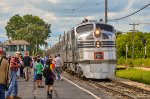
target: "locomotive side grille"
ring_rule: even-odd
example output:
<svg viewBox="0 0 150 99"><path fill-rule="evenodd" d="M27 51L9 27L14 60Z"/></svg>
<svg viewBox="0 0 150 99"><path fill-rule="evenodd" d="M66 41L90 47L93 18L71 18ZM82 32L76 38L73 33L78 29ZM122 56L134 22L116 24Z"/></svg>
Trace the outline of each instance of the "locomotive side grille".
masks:
<svg viewBox="0 0 150 99"><path fill-rule="evenodd" d="M115 42L113 41L101 41L103 45L101 46L104 47L115 47Z"/></svg>
<svg viewBox="0 0 150 99"><path fill-rule="evenodd" d="M95 41L78 41L77 44L78 48L96 48L95 45ZM102 43L102 47L115 47L115 45L114 41L101 41Z"/></svg>
<svg viewBox="0 0 150 99"><path fill-rule="evenodd" d="M95 48L95 44L93 43L96 41L79 41L77 44L78 48Z"/></svg>
<svg viewBox="0 0 150 99"><path fill-rule="evenodd" d="M114 45L114 41L100 41L104 44L102 45Z"/></svg>

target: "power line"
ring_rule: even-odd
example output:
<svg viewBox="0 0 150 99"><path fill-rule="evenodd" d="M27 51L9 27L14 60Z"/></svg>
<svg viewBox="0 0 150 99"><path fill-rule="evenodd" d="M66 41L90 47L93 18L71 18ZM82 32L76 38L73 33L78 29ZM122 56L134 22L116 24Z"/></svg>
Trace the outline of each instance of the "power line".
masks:
<svg viewBox="0 0 150 99"><path fill-rule="evenodd" d="M73 9L75 10L80 9L90 1L91 0L88 0L86 1L82 4L79 6Z"/></svg>
<svg viewBox="0 0 150 99"><path fill-rule="evenodd" d="M124 19L133 15L139 12L144 9L150 5L150 3L149 3L140 9L126 16L120 18L109 20L107 21L115 21L119 20Z"/></svg>
<svg viewBox="0 0 150 99"><path fill-rule="evenodd" d="M91 0L88 0L86 1L77 7L76 8L68 9L60 9L61 10L72 10L71 17L73 17L75 13L75 11L81 9L85 7L85 5ZM88 7L96 6L102 4L104 4L104 2L100 2L96 3ZM62 27L64 28L68 26L65 24L67 24L71 21L67 21ZM55 9L55 10L59 10L59 9ZM53 37L52 33L51 36L52 37ZM57 37L59 36L54 36ZM55 34L54 33L54 35L55 35Z"/></svg>
<svg viewBox="0 0 150 99"><path fill-rule="evenodd" d="M88 6L83 6L80 8L79 9L84 8L90 8L94 6L97 6L101 4L104 4L104 2L98 2L100 3L96 3L92 5ZM79 10L77 9L75 9L75 10Z"/></svg>
<svg viewBox="0 0 150 99"><path fill-rule="evenodd" d="M138 23L136 24L141 24L150 25L150 23Z"/></svg>

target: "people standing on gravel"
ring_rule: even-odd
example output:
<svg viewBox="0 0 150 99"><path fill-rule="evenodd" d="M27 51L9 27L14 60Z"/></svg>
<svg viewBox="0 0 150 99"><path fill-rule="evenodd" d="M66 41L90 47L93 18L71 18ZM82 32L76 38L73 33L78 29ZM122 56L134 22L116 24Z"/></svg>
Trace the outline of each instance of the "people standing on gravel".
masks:
<svg viewBox="0 0 150 99"><path fill-rule="evenodd" d="M47 85L47 96L48 98L52 98L52 94L54 81L55 75L54 76L54 71L53 71L55 66L54 65L52 62L52 59L47 59L46 62L45 69L44 67L43 74L45 78L45 85Z"/></svg>
<svg viewBox="0 0 150 99"><path fill-rule="evenodd" d="M57 56L54 60L55 62L55 68L56 76L56 80L62 80L61 73L63 72L62 67L62 59L60 58L60 54L57 54Z"/></svg>
<svg viewBox="0 0 150 99"><path fill-rule="evenodd" d="M29 79L29 75L31 72L31 68L32 60L27 51L26 50L25 55L23 59L25 69L24 67L25 79L25 81L28 81Z"/></svg>
<svg viewBox="0 0 150 99"><path fill-rule="evenodd" d="M20 63L18 57L19 59L19 55L17 52L14 58L13 56L10 61L10 71L11 69L10 78L10 85L7 93L6 94L6 99L10 99L11 97L12 92L13 94L13 98L16 99L17 97L17 99L21 98L17 96L18 94L18 89L17 76L17 72L19 67L20 69Z"/></svg>
<svg viewBox="0 0 150 99"><path fill-rule="evenodd" d="M0 99L5 99L5 87L8 81L9 67L9 62L4 58L3 57L3 51L4 50L0 49Z"/></svg>
<svg viewBox="0 0 150 99"><path fill-rule="evenodd" d="M39 88L43 88L45 86L42 86L42 75L43 71L42 73L44 66L40 63L40 59L37 59L36 70L37 78L36 83L37 81L37 87Z"/></svg>

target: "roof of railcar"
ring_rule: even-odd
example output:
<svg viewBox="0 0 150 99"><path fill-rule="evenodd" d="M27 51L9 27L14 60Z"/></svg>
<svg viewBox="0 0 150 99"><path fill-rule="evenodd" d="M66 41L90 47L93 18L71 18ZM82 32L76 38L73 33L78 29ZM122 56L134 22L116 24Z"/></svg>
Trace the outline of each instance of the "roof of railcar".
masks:
<svg viewBox="0 0 150 99"><path fill-rule="evenodd" d="M90 24L99 24L97 23L102 24L108 25L112 27L114 27L112 25L105 23L102 21L90 20L92 21L84 22L83 22L74 27L75 28L83 25Z"/></svg>

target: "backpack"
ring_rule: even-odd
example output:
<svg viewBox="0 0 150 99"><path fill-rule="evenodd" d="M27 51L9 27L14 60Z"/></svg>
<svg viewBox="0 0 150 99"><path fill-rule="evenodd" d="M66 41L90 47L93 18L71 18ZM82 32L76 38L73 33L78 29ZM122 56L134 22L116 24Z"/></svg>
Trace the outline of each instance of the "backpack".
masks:
<svg viewBox="0 0 150 99"><path fill-rule="evenodd" d="M53 73L49 66L45 66L45 67L43 71L43 76L46 78L52 78L53 77Z"/></svg>

